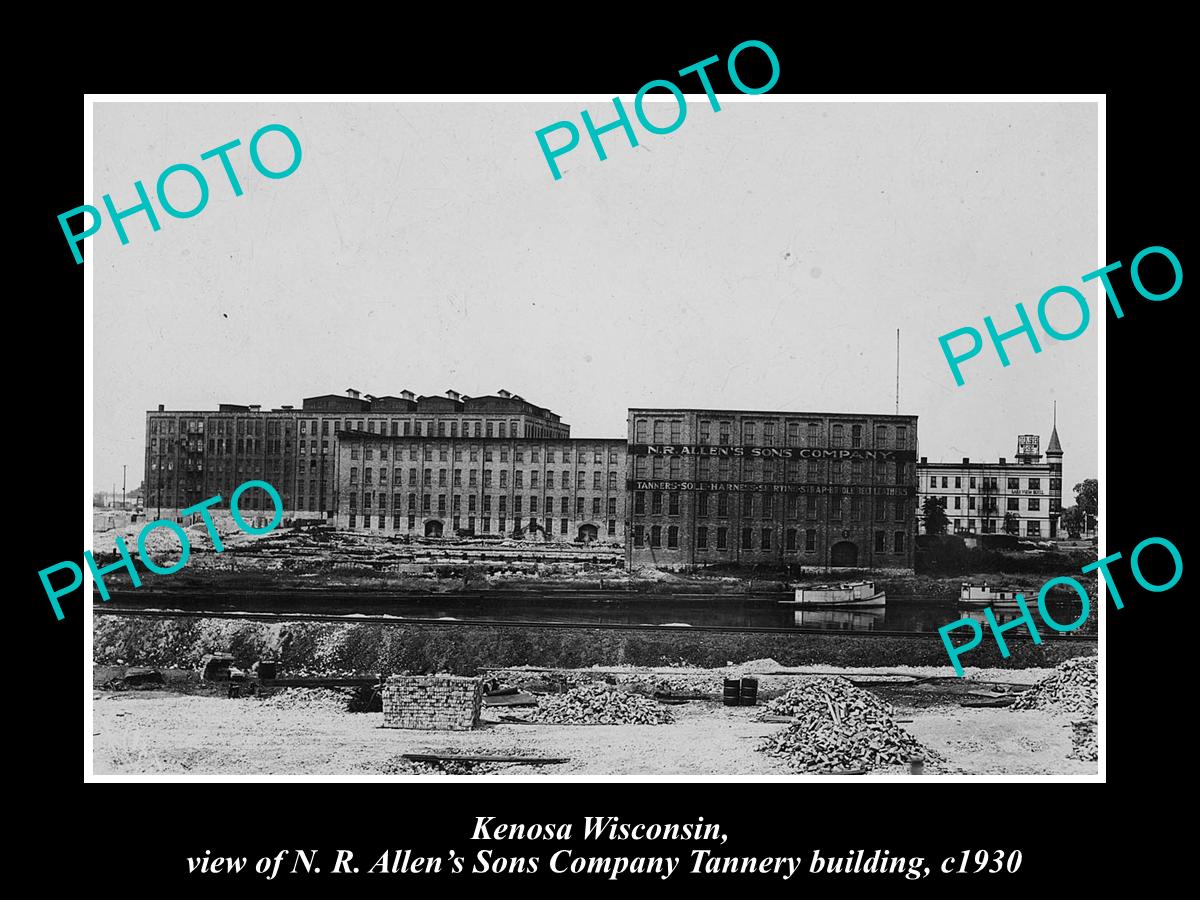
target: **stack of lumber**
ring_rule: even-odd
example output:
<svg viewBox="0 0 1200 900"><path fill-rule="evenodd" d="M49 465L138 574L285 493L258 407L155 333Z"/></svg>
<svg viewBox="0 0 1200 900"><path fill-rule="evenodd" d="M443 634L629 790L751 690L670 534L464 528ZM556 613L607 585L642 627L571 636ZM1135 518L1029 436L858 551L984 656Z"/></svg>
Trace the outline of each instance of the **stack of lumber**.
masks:
<svg viewBox="0 0 1200 900"><path fill-rule="evenodd" d="M654 701L643 696L614 689L603 683L576 686L563 694L546 695L540 699L538 708L529 715L530 721L552 724L632 724L657 725L674 721L670 711Z"/></svg>

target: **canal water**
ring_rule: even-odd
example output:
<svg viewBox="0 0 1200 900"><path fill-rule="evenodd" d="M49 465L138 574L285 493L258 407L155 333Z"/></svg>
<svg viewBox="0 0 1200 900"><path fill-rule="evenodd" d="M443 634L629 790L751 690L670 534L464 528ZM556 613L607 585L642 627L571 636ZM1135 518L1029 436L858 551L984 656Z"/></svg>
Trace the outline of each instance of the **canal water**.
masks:
<svg viewBox="0 0 1200 900"><path fill-rule="evenodd" d="M361 615L427 619L514 621L577 624L626 624L758 627L820 629L847 631L894 631L935 633L939 627L964 617L986 623L981 607L966 608L953 601L928 601L909 597L890 599L884 607L861 609L801 609L778 602L785 594L734 597L659 594L628 597L615 592L610 596L592 593L540 595L535 592L499 591L481 595L386 596L375 593L231 593L191 592L163 594L121 593L106 605L119 607L246 612L297 612L326 615ZM1048 603L1050 614L1063 625L1072 623L1080 613L1078 603ZM994 609L997 620L1002 623L1020 617L1018 608L1011 606ZM1088 621L1071 634L1096 635L1097 616L1094 607ZM1031 605L1041 633L1048 635L1055 633L1037 619L1036 600Z"/></svg>

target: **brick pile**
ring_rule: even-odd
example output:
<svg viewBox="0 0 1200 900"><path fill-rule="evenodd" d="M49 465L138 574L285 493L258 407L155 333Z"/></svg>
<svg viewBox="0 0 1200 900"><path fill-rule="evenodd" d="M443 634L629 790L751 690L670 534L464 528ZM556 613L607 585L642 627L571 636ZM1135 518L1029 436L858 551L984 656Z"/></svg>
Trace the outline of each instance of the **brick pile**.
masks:
<svg viewBox="0 0 1200 900"><path fill-rule="evenodd" d="M1073 748L1068 758L1090 761L1098 761L1097 734L1097 721L1096 717L1091 717L1072 721L1072 742Z"/></svg>
<svg viewBox="0 0 1200 900"><path fill-rule="evenodd" d="M469 730L478 723L483 698L483 679L476 677L465 677L449 675L415 675L411 676L392 676L387 679L383 693L384 727L429 730Z"/></svg>
<svg viewBox="0 0 1200 900"><path fill-rule="evenodd" d="M1059 665L1051 674L1037 682L1035 686L1018 697L1011 708L1015 710L1039 709L1059 713L1082 715L1094 715L1098 704L1098 689L1097 658L1092 656L1074 658Z"/></svg>

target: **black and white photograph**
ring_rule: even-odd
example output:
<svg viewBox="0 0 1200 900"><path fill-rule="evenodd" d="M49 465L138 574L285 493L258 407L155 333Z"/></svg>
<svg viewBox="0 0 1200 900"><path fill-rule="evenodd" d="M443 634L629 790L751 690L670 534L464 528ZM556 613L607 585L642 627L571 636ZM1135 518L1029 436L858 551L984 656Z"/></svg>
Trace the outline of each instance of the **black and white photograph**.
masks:
<svg viewBox="0 0 1200 900"><path fill-rule="evenodd" d="M64 223L68 253L81 249L91 276L91 545L74 594L67 567L43 577L56 611L86 616L91 663L87 738L93 779L334 777L508 780L1001 780L1036 776L1099 780L1100 579L1103 473L1101 336L1103 243L1101 123L1096 98L830 97L705 91L679 76L680 94L560 97L99 98L91 107L91 210ZM1172 268L1161 254L1141 263L1146 286L1165 292Z"/></svg>

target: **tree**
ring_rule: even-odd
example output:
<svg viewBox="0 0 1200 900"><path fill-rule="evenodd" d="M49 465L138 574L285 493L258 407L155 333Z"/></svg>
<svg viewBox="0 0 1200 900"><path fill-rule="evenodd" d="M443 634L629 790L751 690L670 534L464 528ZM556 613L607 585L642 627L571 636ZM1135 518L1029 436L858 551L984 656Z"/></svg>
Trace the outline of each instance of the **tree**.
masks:
<svg viewBox="0 0 1200 900"><path fill-rule="evenodd" d="M1098 479L1087 479L1073 487L1076 497L1076 505L1080 507L1082 513L1093 517L1097 515L1098 509Z"/></svg>
<svg viewBox="0 0 1200 900"><path fill-rule="evenodd" d="M1060 527L1066 530L1069 537L1074 540L1079 538L1084 529L1086 523L1084 510L1078 505L1074 505L1064 510L1061 515L1060 522Z"/></svg>
<svg viewBox="0 0 1200 900"><path fill-rule="evenodd" d="M1019 533L1019 518L1013 511L1006 511L1004 519L1004 529L1005 533L1015 535Z"/></svg>
<svg viewBox="0 0 1200 900"><path fill-rule="evenodd" d="M926 534L939 535L945 534L949 523L941 500L937 497L929 496L924 500L922 508L924 524Z"/></svg>

